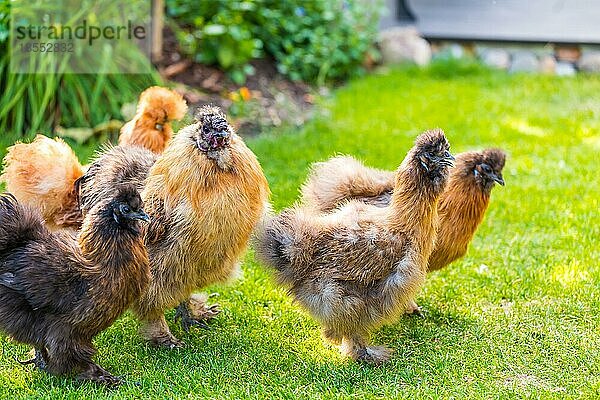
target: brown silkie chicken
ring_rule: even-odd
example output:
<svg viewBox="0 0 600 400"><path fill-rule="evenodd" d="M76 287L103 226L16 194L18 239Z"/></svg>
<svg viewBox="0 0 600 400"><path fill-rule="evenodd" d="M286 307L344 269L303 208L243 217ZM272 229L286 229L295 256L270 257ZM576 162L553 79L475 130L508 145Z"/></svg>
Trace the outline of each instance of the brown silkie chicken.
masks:
<svg viewBox="0 0 600 400"><path fill-rule="evenodd" d="M92 361L92 357L96 352L91 339L111 325L147 287L150 279L148 259L138 220L148 221L148 216L144 213L140 196L133 186L115 188L111 197L94 205L86 216L78 239L64 232L52 233L46 228L38 211L22 205L10 194L0 195L0 330L7 333L17 341L33 345L36 352L35 358L21 363L32 364L52 374L60 375L75 372L82 379L110 385L118 384L120 380Z"/></svg>
<svg viewBox="0 0 600 400"><path fill-rule="evenodd" d="M466 254L468 246L484 216L489 204L491 191L495 183L504 185L502 171L505 164L505 153L499 149L487 149L483 151L471 151L456 155L455 167L451 170L448 184L438 203L439 222L435 246L428 263L428 272L443 268ZM309 177L302 189L302 204L319 212L327 212L352 199L383 207L389 204L393 192L394 172L367 167L352 157L343 156L333 158L325 162L315 164ZM412 302L407 311L419 313L419 307Z"/></svg>
<svg viewBox="0 0 600 400"><path fill-rule="evenodd" d="M4 159L4 171L1 178L6 184L7 191L11 192L20 202L40 210L47 225L52 230L65 229L78 230L82 222L82 216L77 203L74 184L76 180L82 176L86 168L82 166L71 148L61 138L51 139L39 134L32 143L18 143L10 147ZM162 152L172 135L170 121L182 118L188 108L184 99L177 93L168 89L159 87L151 87L141 94L135 118L122 127L118 143L137 145L158 153Z"/></svg>
<svg viewBox="0 0 600 400"><path fill-rule="evenodd" d="M152 221L147 232L146 243L150 259L152 278L149 288L132 307L143 323L142 334L155 345L175 347L183 344L171 334L164 316L165 310L177 306L176 318L180 318L185 330L194 325L204 325L204 320L215 316L218 312L215 306L208 306L202 295L191 295L194 291L214 283L226 281L238 271L240 258L245 251L250 234L262 215L269 196L268 184L256 157L227 122L225 116L218 108L204 107L199 112L195 123L183 129L174 137L165 151L152 166L153 154L147 151L134 153L119 145L105 153L94 162L80 181L79 188L82 211L86 214L90 203L104 197L107 190L124 180L146 186L141 194Z"/></svg>
<svg viewBox="0 0 600 400"><path fill-rule="evenodd" d="M394 189L389 207L379 207L359 201L349 201L331 213L316 214L311 210L299 207L286 210L259 229L257 235L257 256L265 263L275 269L278 282L289 287L290 294L322 325L325 338L342 346L342 352L359 361L380 364L389 358L390 350L384 347L370 345L368 337L371 330L396 318L414 297L425 279L428 256L432 251L437 219L437 201L446 184L453 158L449 152L449 145L441 129L421 134L396 173Z"/></svg>
<svg viewBox="0 0 600 400"><path fill-rule="evenodd" d="M155 86L147 89L140 95L136 114L133 119L125 124L121 129L119 139L119 145L135 145L143 147L157 154L161 154L164 150L172 136L173 132L169 122L175 120L179 120L185 116L187 109L187 104L181 95L177 92L161 87Z"/></svg>

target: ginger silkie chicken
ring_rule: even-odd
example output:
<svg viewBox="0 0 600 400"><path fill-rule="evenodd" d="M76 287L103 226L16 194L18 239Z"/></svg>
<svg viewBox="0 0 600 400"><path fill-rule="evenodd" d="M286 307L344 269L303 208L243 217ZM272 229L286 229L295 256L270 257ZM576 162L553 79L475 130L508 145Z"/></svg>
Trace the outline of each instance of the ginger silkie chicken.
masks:
<svg viewBox="0 0 600 400"><path fill-rule="evenodd" d="M217 307L207 305L204 296L192 292L215 283L227 281L238 273L240 257L244 254L251 232L262 216L270 194L267 181L254 154L235 133L219 108L204 107L197 113L197 121L181 130L155 162L153 154L147 151L130 152L127 147L118 146L101 155L90 167L79 183L81 207L85 214L95 199L102 198L111 187L125 180L144 188L142 194L146 210L152 219L146 237L146 245L149 253L152 278L149 288L132 307L142 322L141 333L153 344L173 348L183 343L172 335L164 317L164 311L177 306L176 318L180 319L185 330L194 325L205 326L205 320L214 317L218 312Z"/></svg>
<svg viewBox="0 0 600 400"><path fill-rule="evenodd" d="M278 282L288 287L293 298L322 325L324 337L336 344L340 344L343 353L359 361L378 364L388 360L391 351L383 346L373 346L369 341L369 333L375 328L396 318L414 298L425 279L428 259L432 250L436 227L438 198L446 186L448 171L453 159L444 133L439 129L421 134L395 174L394 188L389 207L382 208L359 201L349 201L330 213L316 214L310 209L299 207L288 209L264 224L257 234L257 254L260 260L274 269Z"/></svg>
<svg viewBox="0 0 600 400"><path fill-rule="evenodd" d="M78 378L108 385L116 385L121 381L91 360L96 351L91 341L96 335L111 325L147 287L150 279L147 253L143 243L141 221L148 221L138 192L131 185L114 188L112 196L93 205L86 217L77 239L65 232L52 233L47 229L38 211L22 205L10 194L0 195L0 331L4 331L17 341L32 345L35 349L35 358L22 363L32 363L42 370L58 375L76 373Z"/></svg>
<svg viewBox="0 0 600 400"><path fill-rule="evenodd" d="M52 230L67 229L78 230L82 222L82 216L79 208L74 184L84 174L86 167L82 166L72 149L60 138L52 139L38 134L32 143L17 143L8 148L4 161L4 170L1 178L6 184L7 191L11 192L22 203L40 210L47 225ZM119 144L140 146L158 154L163 151L172 135L171 121L183 118L187 109L187 104L180 94L166 88L153 86L147 89L140 95L136 115L121 128Z"/></svg>
<svg viewBox="0 0 600 400"><path fill-rule="evenodd" d="M187 110L187 105L181 94L163 87L154 86L145 90L141 93L138 104L136 113L133 119L125 124L121 129L119 139L119 145L135 145L143 147L157 154L161 154L164 150L171 139L173 132L171 125L171 121L182 119L185 115Z"/></svg>

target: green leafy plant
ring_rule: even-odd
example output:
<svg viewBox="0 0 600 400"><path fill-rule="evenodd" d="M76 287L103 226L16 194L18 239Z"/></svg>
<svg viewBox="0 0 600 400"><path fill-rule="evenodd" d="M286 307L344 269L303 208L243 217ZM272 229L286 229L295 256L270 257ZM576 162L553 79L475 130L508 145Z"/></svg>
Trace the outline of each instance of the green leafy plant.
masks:
<svg viewBox="0 0 600 400"><path fill-rule="evenodd" d="M8 50L10 13L10 0L0 0L0 92L4 94L0 97L0 130L3 134L3 141L7 143L25 137L30 137L39 132L50 134L57 126L70 127L93 127L109 120L121 118L121 106L125 103L135 101L142 90L149 86L160 83L160 78L157 73L134 75L111 74L93 75L70 74L59 68L56 74L10 73L10 54Z"/></svg>
<svg viewBox="0 0 600 400"><path fill-rule="evenodd" d="M373 46L381 13L381 5L379 1L356 0L319 0L305 1L297 0L282 2L274 0L262 0L257 26L257 34L264 42L267 50L278 61L278 70L293 79L322 83L329 80L342 80L361 74L364 70L363 65L366 59L378 57Z"/></svg>
<svg viewBox="0 0 600 400"><path fill-rule="evenodd" d="M194 61L210 65L216 64L225 69L236 83L241 84L245 81L246 76L254 72L252 66L248 62L262 55L263 42L253 36L252 15L257 10L257 3L253 1L241 1L217 0L197 2L192 2L188 0L168 0L167 5L167 14L177 20L179 27L177 31L177 37L183 51L194 59Z"/></svg>
<svg viewBox="0 0 600 400"><path fill-rule="evenodd" d="M233 80L240 85L247 75L253 72L250 61L266 53L275 59L279 71L293 79L323 84L327 81L342 80L361 74L364 70L363 65L366 59L378 57L373 46L382 9L380 0L291 0L287 1L271 0L252 0L240 1L218 0L199 2L188 0L167 0L168 15L176 21L178 40L183 51L197 62L219 66L228 71Z"/></svg>

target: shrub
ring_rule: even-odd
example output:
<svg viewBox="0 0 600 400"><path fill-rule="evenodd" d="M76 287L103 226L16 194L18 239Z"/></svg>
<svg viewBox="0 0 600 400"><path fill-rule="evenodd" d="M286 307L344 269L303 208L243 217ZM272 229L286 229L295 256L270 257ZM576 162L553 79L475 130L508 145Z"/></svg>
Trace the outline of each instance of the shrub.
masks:
<svg viewBox="0 0 600 400"><path fill-rule="evenodd" d="M244 83L246 75L254 73L248 62L262 55L262 41L254 37L254 30L252 14L257 11L257 2L250 1L213 0L209 1L167 0L167 14L176 20L180 29L176 29L177 38L183 52L192 57L194 61L209 65L216 64L228 71L230 76L238 84Z"/></svg>
<svg viewBox="0 0 600 400"><path fill-rule="evenodd" d="M328 80L343 80L363 72L363 64L367 56L375 56L374 44L381 10L380 3L376 1L360 0L314 0L308 1L296 0L281 2L274 0L262 0L262 4L257 33L264 41L267 50L278 61L278 71L295 80L315 81L320 84Z"/></svg>
<svg viewBox="0 0 600 400"><path fill-rule="evenodd" d="M177 34L182 50L198 62L218 65L230 72L230 76L238 83L243 83L246 75L253 72L248 62L262 55L264 51L275 59L279 71L294 80L322 83L326 81L347 79L362 72L365 58L369 56L375 57L374 43L382 8L380 0L291 0L287 1L271 0L250 0L242 1L216 0L200 2L189 0L167 0L168 15L174 18L179 28Z"/></svg>

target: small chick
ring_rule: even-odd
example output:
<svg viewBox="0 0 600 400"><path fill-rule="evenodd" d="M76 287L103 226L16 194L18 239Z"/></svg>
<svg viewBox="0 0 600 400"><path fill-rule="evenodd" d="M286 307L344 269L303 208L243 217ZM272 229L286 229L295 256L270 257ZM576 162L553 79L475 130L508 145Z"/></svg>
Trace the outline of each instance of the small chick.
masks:
<svg viewBox="0 0 600 400"><path fill-rule="evenodd" d="M449 145L442 130L432 130L420 135L396 173L394 190L389 207L382 208L356 201L349 201L331 213L319 215L305 208L290 208L266 223L257 234L257 254L260 260L275 269L278 282L288 287L291 294L322 325L325 338L341 346L342 352L356 360L378 364L388 360L391 351L384 347L371 345L368 338L371 330L396 318L415 296L425 279L427 260L432 250L436 226L438 197L444 190L453 158L449 151Z"/></svg>
<svg viewBox="0 0 600 400"><path fill-rule="evenodd" d="M154 86L147 89L140 95L136 114L133 119L125 124L121 129L119 140L119 145L136 145L144 147L157 154L159 154L163 152L173 133L170 122L176 120L183 118L187 110L187 105L181 94L163 87Z"/></svg>
<svg viewBox="0 0 600 400"><path fill-rule="evenodd" d="M22 205L10 194L0 195L0 329L17 341L35 346L36 356L23 364L33 364L51 374L61 375L76 372L79 379L115 386L121 381L91 360L96 351L91 341L96 335L111 325L147 287L150 277L147 253L143 243L139 221L148 221L148 216L143 212L141 198L132 186L123 186L115 189L111 197L94 205L85 219L78 239L65 232L52 233L45 227L41 216L37 211Z"/></svg>

